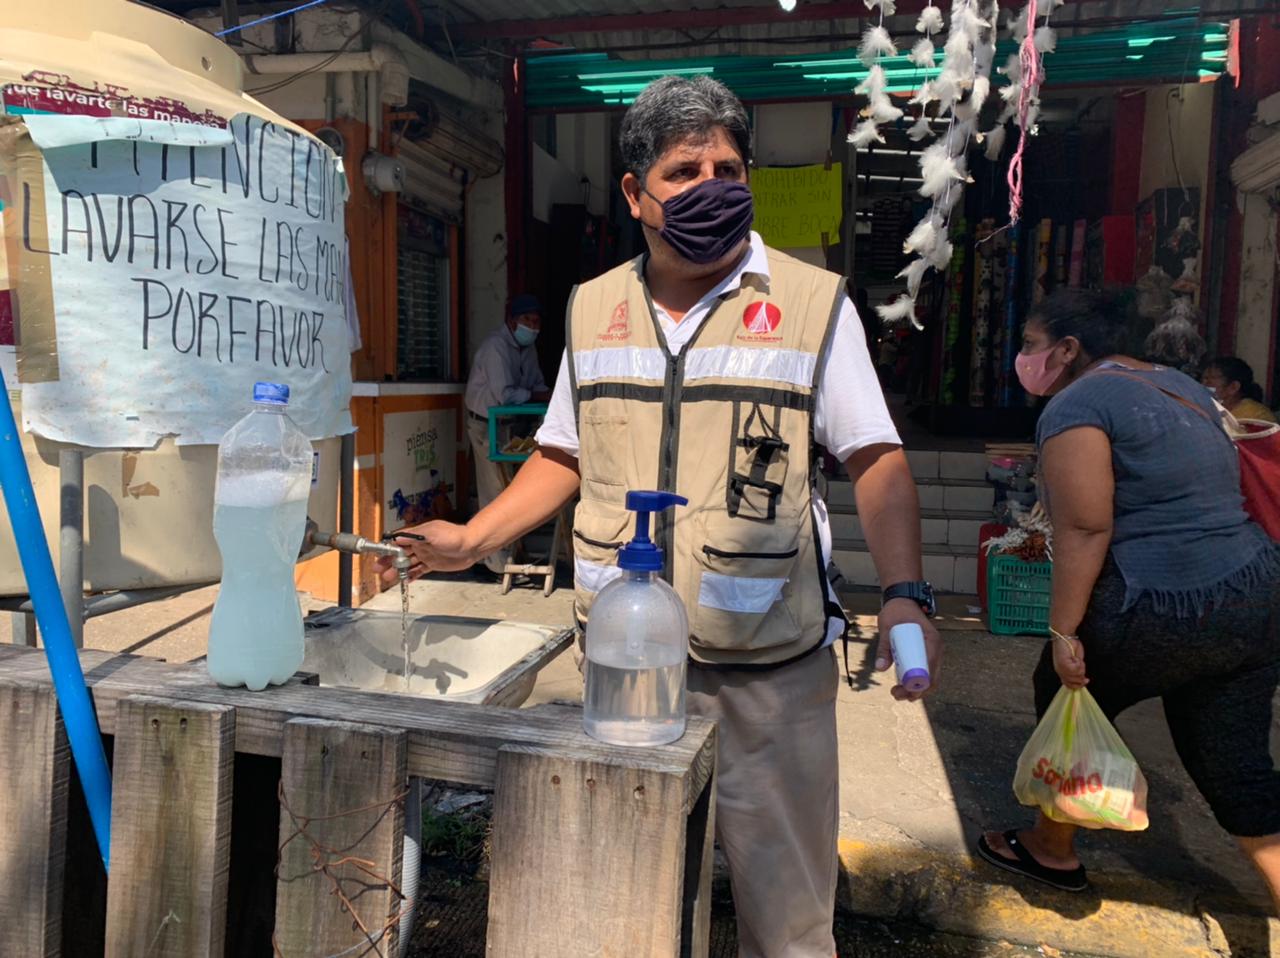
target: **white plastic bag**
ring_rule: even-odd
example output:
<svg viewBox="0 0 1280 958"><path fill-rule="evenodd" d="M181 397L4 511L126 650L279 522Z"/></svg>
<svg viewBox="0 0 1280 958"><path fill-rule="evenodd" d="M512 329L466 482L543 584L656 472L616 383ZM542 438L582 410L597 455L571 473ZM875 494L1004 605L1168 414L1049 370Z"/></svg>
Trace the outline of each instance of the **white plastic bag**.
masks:
<svg viewBox="0 0 1280 958"><path fill-rule="evenodd" d="M1020 756L1014 782L1014 793L1022 804L1039 808L1048 819L1092 829L1145 830L1148 826L1146 780L1128 748L1087 689L1070 690L1064 687L1059 691Z"/></svg>

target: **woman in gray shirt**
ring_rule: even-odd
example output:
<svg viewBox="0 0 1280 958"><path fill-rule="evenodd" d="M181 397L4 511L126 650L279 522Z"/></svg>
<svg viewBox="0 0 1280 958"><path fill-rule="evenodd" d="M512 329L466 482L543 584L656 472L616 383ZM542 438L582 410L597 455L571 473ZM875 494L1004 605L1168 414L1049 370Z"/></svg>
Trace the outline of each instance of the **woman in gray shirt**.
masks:
<svg viewBox="0 0 1280 958"><path fill-rule="evenodd" d="M1129 320L1121 296L1065 289L1046 299L1026 323L1018 377L1032 394L1052 396L1038 426L1042 489L1055 528L1050 640L1034 675L1037 714L1042 716L1061 685L1077 688L1087 685L1109 719L1142 700L1160 696L1180 758L1217 818L1264 875L1280 908L1280 777L1269 752L1272 702L1280 677L1280 549L1244 512L1237 453L1206 390L1184 374L1123 356ZM986 833L978 842L979 855L993 864L1066 890L1083 891L1088 881L1073 847L1077 828L1040 817L1033 829Z"/></svg>

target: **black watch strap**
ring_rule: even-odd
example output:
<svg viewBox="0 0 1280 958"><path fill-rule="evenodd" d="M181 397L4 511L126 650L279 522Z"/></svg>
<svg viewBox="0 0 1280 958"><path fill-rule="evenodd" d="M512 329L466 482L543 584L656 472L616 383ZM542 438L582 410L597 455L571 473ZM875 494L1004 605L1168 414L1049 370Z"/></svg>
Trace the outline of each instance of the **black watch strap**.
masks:
<svg viewBox="0 0 1280 958"><path fill-rule="evenodd" d="M931 617L936 614L936 603L932 586L926 581L896 583L883 590L882 602L887 603L892 600L905 598L916 602L927 615Z"/></svg>

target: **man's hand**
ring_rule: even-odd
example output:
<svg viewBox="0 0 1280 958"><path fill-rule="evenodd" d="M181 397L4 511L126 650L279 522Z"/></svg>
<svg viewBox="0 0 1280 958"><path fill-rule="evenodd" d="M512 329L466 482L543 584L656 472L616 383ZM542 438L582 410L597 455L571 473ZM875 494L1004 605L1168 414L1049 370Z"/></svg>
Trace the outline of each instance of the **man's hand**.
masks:
<svg viewBox="0 0 1280 958"><path fill-rule="evenodd" d="M404 538L392 539L393 543L409 553L413 561L409 574L411 578L417 578L429 572L449 572L467 569L479 560L466 526L440 521L431 521L402 531L422 536L421 540ZM374 564L383 583L389 585L398 581L398 574L390 557L379 557Z"/></svg>
<svg viewBox="0 0 1280 958"><path fill-rule="evenodd" d="M918 604L909 598L892 599L884 605L878 618L879 636L876 651L875 669L882 672L893 667L893 655L889 634L895 626L906 623L918 624L923 631L930 676L930 688L922 693L910 693L902 685L895 685L890 692L897 701L915 701L931 693L937 688L942 654L942 641L938 631Z"/></svg>

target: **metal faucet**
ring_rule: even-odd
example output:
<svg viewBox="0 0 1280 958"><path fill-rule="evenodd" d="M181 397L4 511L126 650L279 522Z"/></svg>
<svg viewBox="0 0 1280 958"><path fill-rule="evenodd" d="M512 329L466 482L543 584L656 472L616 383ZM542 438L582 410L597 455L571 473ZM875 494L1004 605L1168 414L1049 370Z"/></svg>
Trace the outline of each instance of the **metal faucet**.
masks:
<svg viewBox="0 0 1280 958"><path fill-rule="evenodd" d="M399 546L384 542L376 542L352 533L328 533L320 531L309 524L304 541L305 546L321 546L356 555L366 554L391 557L401 581L407 580L412 561L410 555Z"/></svg>

